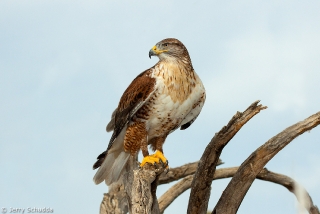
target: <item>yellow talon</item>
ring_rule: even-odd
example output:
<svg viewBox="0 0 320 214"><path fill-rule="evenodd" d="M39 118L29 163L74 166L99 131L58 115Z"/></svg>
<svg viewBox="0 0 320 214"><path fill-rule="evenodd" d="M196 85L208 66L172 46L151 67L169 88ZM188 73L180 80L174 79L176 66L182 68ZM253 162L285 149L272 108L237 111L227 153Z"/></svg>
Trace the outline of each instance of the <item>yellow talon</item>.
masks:
<svg viewBox="0 0 320 214"><path fill-rule="evenodd" d="M157 150L155 154L144 157L144 158L141 163L140 165L141 167L145 165L147 163L155 164L156 163L160 163L160 161L164 164L166 164L167 165L166 168L168 168L168 163L167 159L164 156L162 152L158 151Z"/></svg>
<svg viewBox="0 0 320 214"><path fill-rule="evenodd" d="M167 160L164 156L163 153L157 150L155 154L153 156L157 158L159 158L158 164L159 163L161 159L162 163L167 164L168 161Z"/></svg>

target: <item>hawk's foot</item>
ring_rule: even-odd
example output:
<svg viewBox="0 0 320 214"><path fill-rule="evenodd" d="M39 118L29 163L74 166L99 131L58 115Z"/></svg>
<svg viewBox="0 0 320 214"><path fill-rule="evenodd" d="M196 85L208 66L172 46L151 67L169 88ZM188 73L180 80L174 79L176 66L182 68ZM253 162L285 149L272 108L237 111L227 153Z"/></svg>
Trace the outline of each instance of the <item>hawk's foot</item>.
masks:
<svg viewBox="0 0 320 214"><path fill-rule="evenodd" d="M156 164L161 163L164 167L165 165L166 169L169 169L168 165L168 161L167 160L164 156L163 153L157 150L155 153L155 154L147 156L144 157L140 165L140 167L142 167L147 163Z"/></svg>

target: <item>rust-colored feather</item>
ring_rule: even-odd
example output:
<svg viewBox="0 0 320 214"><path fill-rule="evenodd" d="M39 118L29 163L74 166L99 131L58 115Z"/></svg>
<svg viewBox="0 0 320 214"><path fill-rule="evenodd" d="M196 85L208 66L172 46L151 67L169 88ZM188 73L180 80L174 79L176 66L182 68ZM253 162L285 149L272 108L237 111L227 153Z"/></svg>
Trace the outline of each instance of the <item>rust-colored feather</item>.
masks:
<svg viewBox="0 0 320 214"><path fill-rule="evenodd" d="M143 141L147 141L147 131L144 122L135 122L132 124L128 126L130 127L127 128L124 140L124 150L132 155L135 155L140 148Z"/></svg>
<svg viewBox="0 0 320 214"><path fill-rule="evenodd" d="M150 95L154 90L155 83L155 79L150 76L150 68L136 77L125 91L120 100L117 110L115 114L115 120L114 131L109 143L107 150L108 151L111 147L114 140L119 134L123 128L129 121L134 114L146 101L150 96Z"/></svg>

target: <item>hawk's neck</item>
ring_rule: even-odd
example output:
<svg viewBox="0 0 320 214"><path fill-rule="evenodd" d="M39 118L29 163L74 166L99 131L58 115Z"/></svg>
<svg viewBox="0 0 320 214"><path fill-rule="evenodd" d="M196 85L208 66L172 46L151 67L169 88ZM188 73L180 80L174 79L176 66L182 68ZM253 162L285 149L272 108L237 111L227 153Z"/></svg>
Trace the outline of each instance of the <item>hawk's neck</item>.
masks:
<svg viewBox="0 0 320 214"><path fill-rule="evenodd" d="M190 61L184 60L179 60L175 61L171 60L160 60L155 66L152 73L163 85L163 93L170 95L172 101L177 102L177 101L181 103L185 101L191 93L197 82L196 77Z"/></svg>

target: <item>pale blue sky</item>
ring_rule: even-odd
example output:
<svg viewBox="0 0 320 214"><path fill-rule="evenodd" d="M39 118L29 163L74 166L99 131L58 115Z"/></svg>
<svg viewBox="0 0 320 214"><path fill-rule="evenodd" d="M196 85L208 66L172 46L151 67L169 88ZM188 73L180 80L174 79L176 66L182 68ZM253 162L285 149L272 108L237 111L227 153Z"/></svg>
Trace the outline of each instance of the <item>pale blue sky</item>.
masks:
<svg viewBox="0 0 320 214"><path fill-rule="evenodd" d="M188 49L195 69L202 79L207 91L207 99L202 112L194 124L185 131L177 131L169 136L163 149L172 167L198 160L213 135L222 128L237 111L244 111L253 101L258 100L269 107L249 121L226 147L221 157L227 167L240 165L254 150L280 131L320 110L320 59L320 1L310 1L261 1L152 1L148 0L134 1L106 1L0 0L0 6L0 125L0 158L1 176L0 207L14 208L41 207L52 207L55 213L63 214L76 213L80 214L97 213L103 194L108 188L103 184L96 186L92 180L94 173L92 166L96 158L107 146L111 134L105 132L105 127L121 95L134 77L157 62L156 58L148 59L148 52L153 45L164 38L173 37L182 41ZM315 203L320 207L320 127L300 136L278 154L267 166L269 170L288 175L300 182L310 193ZM298 213L295 197L283 187L265 182L255 181L237 213L256 213L257 208L263 213ZM209 210L213 208L229 180L213 181ZM166 213L186 213L188 197L188 191L167 208ZM158 197L168 189L167 185L158 189Z"/></svg>

